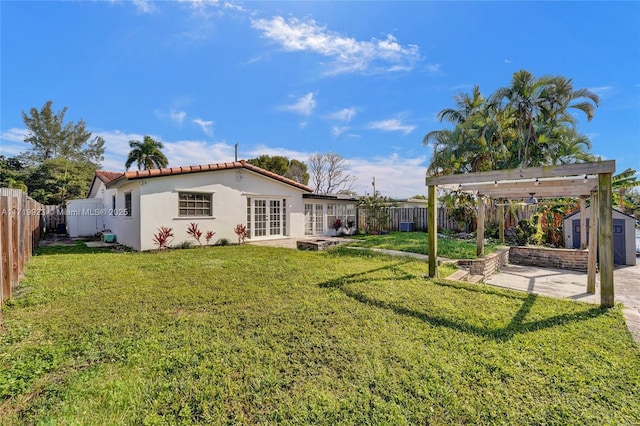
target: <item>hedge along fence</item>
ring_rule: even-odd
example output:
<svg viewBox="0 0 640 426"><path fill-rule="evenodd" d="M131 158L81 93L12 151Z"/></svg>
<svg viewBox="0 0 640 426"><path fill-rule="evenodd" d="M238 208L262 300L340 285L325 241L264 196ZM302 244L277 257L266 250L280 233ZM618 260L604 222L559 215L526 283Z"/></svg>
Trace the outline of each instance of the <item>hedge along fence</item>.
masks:
<svg viewBox="0 0 640 426"><path fill-rule="evenodd" d="M27 196L27 194L18 189L0 188L0 308L6 300L11 298L13 290L18 286L20 279L24 277L24 267L34 252L39 243L43 218L44 206Z"/></svg>

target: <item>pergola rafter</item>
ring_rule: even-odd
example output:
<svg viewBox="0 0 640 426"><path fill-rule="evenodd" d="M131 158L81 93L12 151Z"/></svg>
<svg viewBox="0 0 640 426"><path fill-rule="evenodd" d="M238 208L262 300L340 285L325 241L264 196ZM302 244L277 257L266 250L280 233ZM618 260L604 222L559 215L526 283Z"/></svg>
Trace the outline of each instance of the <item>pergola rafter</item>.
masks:
<svg viewBox="0 0 640 426"><path fill-rule="evenodd" d="M611 307L614 303L613 280L613 236L611 193L611 177L615 170L615 160L589 163L580 163L557 166L536 167L431 177L427 176L425 182L428 188L429 277L436 276L437 241L437 225L435 212L436 206L436 188L440 186L461 191L470 192L478 196L479 211L484 212L484 197L509 200L527 198L534 196L538 198L581 197L591 196L592 201L598 200L598 248L600 258L601 307ZM595 275L595 250L591 249L589 253L588 274L590 292L592 281L591 277ZM478 219L478 254L483 253L484 227L484 217Z"/></svg>

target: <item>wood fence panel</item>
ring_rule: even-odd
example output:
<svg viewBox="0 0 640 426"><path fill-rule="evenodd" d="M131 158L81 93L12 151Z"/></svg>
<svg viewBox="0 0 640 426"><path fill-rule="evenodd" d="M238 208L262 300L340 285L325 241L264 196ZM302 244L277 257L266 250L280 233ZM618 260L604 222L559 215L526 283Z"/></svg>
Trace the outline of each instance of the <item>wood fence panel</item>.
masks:
<svg viewBox="0 0 640 426"><path fill-rule="evenodd" d="M17 197L11 197L10 216L11 228L11 238L10 247L12 254L12 262L11 267L12 271L11 286L12 290L17 287L20 277L20 270L19 266L20 262L19 239L18 213L17 209L18 203Z"/></svg>
<svg viewBox="0 0 640 426"><path fill-rule="evenodd" d="M4 196L0 196L0 210L2 214L0 216L0 248L2 249L1 258L2 264L0 293L2 293L2 300L8 300L11 296L12 261L11 238L11 221L10 217L11 211L11 198L3 195Z"/></svg>
<svg viewBox="0 0 640 426"><path fill-rule="evenodd" d="M41 229L41 219L44 211L43 206L18 189L0 188L0 308L6 300L11 298L13 291L19 284L20 279L24 277L24 270L27 263L37 248L40 239Z"/></svg>

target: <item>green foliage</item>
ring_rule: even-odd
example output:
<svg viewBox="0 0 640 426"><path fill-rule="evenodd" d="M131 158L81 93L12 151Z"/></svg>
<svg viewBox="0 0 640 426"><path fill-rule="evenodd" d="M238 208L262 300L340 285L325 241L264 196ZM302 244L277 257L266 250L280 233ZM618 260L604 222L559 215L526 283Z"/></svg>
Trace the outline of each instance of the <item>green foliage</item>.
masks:
<svg viewBox="0 0 640 426"><path fill-rule="evenodd" d="M162 151L164 147L163 142L156 141L149 136L144 136L143 142L131 140L129 143L131 150L125 163L125 168L128 170L133 163L137 163L138 170L144 169L145 170L167 167L169 163L168 160Z"/></svg>
<svg viewBox="0 0 640 426"><path fill-rule="evenodd" d="M24 142L31 144L31 150L23 156L26 161L33 164L40 164L47 160L62 158L79 163L87 163L97 169L103 159L105 141L99 136L91 138L92 134L86 130L86 123L82 119L76 124L72 122L63 122L68 107L63 108L60 112L54 113L52 109L52 101L48 100L40 110L34 107L30 109L30 114L22 113L23 119L28 132Z"/></svg>
<svg viewBox="0 0 640 426"><path fill-rule="evenodd" d="M22 113L28 133L24 141L31 144L31 149L16 158L2 159L1 183L15 185L22 188L26 185L29 195L37 201L46 204L63 204L67 200L85 197L96 170L103 159L105 141L100 137L93 137L86 129L86 124L82 119L77 123L69 122L65 123L64 117L67 110L65 106L58 114L52 111L52 101L47 101L41 109L31 108L30 114Z"/></svg>
<svg viewBox="0 0 640 426"><path fill-rule="evenodd" d="M222 238L217 241L217 245L222 246L228 246L229 244L229 240L226 238Z"/></svg>
<svg viewBox="0 0 640 426"><path fill-rule="evenodd" d="M256 246L230 246L196 250L36 256L30 261L19 295L3 308L3 323L0 332L0 403L3 425L48 424L457 424L637 424L639 419L640 355L628 332L620 307L605 309L573 301L553 299L475 284L425 279L425 261L377 255L369 251L347 249L316 253Z"/></svg>
<svg viewBox="0 0 640 426"><path fill-rule="evenodd" d="M194 244L190 241L186 240L182 242L171 246L172 249L190 249L194 247Z"/></svg>
<svg viewBox="0 0 640 426"><path fill-rule="evenodd" d="M509 86L499 88L490 97L483 97L478 85L474 87L471 94L460 93L454 97L456 108L443 109L438 115L440 121L448 121L454 125L453 129L434 130L425 135L422 144L433 146L433 156L428 171L431 175L439 175L547 165L557 165L595 160L594 156L588 152L592 145L587 137L577 132L575 119L572 110L582 111L590 121L600 100L597 95L586 89L574 89L571 80L561 76L544 76L538 79L524 69L515 73Z"/></svg>
<svg viewBox="0 0 640 426"><path fill-rule="evenodd" d="M247 162L257 167L259 167L300 183L307 185L309 181L309 175L306 164L300 161L282 156L277 156L261 155L259 157L247 160Z"/></svg>
<svg viewBox="0 0 640 426"><path fill-rule="evenodd" d="M538 216L534 216L531 220L520 220L516 226L505 231L505 240L508 244L513 245L524 246L530 244L539 245L541 242L538 235Z"/></svg>
<svg viewBox="0 0 640 426"><path fill-rule="evenodd" d="M365 211L365 233L376 233L388 230L388 224L390 215L389 208L396 205L395 201L388 197L380 195L379 191L376 191L375 193L369 196L360 197L358 208Z"/></svg>

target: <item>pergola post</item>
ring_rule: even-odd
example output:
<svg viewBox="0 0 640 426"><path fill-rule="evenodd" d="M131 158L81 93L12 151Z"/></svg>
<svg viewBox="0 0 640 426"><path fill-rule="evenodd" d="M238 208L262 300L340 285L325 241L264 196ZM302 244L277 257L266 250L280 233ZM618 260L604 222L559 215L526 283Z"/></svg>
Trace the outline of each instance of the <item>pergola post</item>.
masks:
<svg viewBox="0 0 640 426"><path fill-rule="evenodd" d="M595 294L596 288L596 274L597 242L598 203L597 191L592 191L591 194L590 215L589 230L588 249L587 284L587 293ZM586 211L582 211L581 214L584 215Z"/></svg>
<svg viewBox="0 0 640 426"><path fill-rule="evenodd" d="M436 186L430 184L427 189L428 195L427 223L428 241L428 253L429 275L432 278L436 276L437 260L437 213Z"/></svg>
<svg viewBox="0 0 640 426"><path fill-rule="evenodd" d="M583 250L587 248L586 216L585 212L586 208L586 203L585 196L580 196L579 202L580 216L580 249Z"/></svg>
<svg viewBox="0 0 640 426"><path fill-rule="evenodd" d="M485 203L484 196L480 195L478 197L477 229L476 254L478 257L482 257L484 253L484 239L485 217Z"/></svg>
<svg viewBox="0 0 640 426"><path fill-rule="evenodd" d="M600 279L601 307L605 307L609 308L614 306L614 291L613 268L614 263L613 254L613 231L612 208L612 196L611 173L598 173L599 213L599 226L598 251L600 271Z"/></svg>
<svg viewBox="0 0 640 426"><path fill-rule="evenodd" d="M499 217L499 239L502 244L504 244L505 240L505 234L504 236L505 230L504 205L505 201L505 200L500 198L499 203L498 213Z"/></svg>

